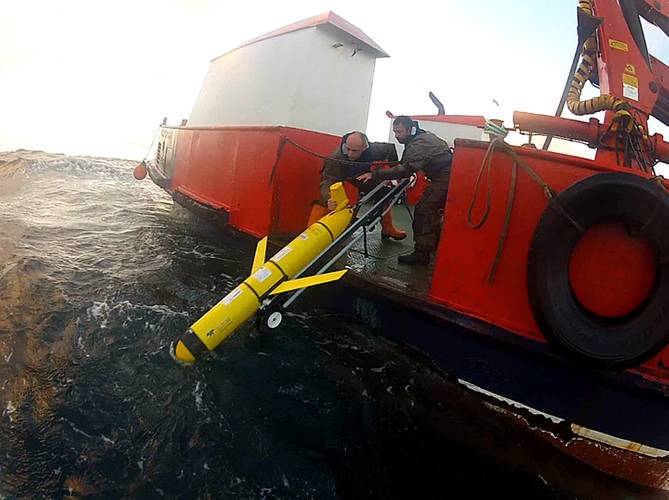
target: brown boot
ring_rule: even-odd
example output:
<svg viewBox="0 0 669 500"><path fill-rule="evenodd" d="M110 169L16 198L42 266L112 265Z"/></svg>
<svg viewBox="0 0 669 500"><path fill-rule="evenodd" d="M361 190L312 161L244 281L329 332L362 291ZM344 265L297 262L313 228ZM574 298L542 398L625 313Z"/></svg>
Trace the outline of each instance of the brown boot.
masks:
<svg viewBox="0 0 669 500"><path fill-rule="evenodd" d="M312 207L307 225L308 228L310 226L329 213L330 211L328 208L323 206L318 203L313 203Z"/></svg>
<svg viewBox="0 0 669 500"><path fill-rule="evenodd" d="M381 220L382 234L382 238L391 238L395 240L401 240L407 237L406 232L399 230L394 226L392 218L392 212L390 209L387 213L382 216Z"/></svg>

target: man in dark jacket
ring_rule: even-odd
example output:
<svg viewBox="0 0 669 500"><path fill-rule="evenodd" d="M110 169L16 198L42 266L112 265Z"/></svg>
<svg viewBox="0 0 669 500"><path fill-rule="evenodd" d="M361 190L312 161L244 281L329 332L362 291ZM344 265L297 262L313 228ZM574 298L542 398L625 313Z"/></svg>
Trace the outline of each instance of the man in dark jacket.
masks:
<svg viewBox="0 0 669 500"><path fill-rule="evenodd" d="M354 185L360 192L361 196L375 187L381 180L369 182L360 182L356 177L370 170L372 163L386 161L397 162L397 154L395 146L391 143L369 142L365 134L355 131L343 136L340 146L325 160L321 175L320 189L321 193L320 206L327 206L330 210L334 209L334 203L329 198L329 189L332 184L341 181L347 181ZM391 210L382 217L381 224L383 237L399 240L406 238L406 233L395 228L393 224Z"/></svg>
<svg viewBox="0 0 669 500"><path fill-rule="evenodd" d="M407 264L423 263L428 264L430 260L430 252L436 247L440 221L439 213L444 207L447 195L450 176L451 152L448 143L431 132L420 129L417 123L407 116L397 116L393 123L393 129L396 139L405 146L400 164L389 169L376 171L360 175L357 180L376 182L389 179L398 179L408 177L420 170L424 172L430 182L415 208L413 226L415 247L413 253L398 257L399 262Z"/></svg>

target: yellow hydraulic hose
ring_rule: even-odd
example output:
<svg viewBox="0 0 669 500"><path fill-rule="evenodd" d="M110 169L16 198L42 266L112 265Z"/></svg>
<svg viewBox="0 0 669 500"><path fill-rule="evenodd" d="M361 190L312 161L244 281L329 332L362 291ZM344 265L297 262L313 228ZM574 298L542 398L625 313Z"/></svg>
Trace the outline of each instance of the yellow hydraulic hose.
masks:
<svg viewBox="0 0 669 500"><path fill-rule="evenodd" d="M582 51L581 61L573 77L572 82L567 95L567 99L566 103L569 110L575 115L588 115L600 111L611 110L617 113L624 114L628 114L626 110L629 109L629 104L624 100L609 94L605 94L594 98L583 101L580 100L582 90L585 83L589 78L596 65L595 58L597 50L596 34L592 34L585 42ZM592 0L579 0L579 8L591 16L593 15Z"/></svg>

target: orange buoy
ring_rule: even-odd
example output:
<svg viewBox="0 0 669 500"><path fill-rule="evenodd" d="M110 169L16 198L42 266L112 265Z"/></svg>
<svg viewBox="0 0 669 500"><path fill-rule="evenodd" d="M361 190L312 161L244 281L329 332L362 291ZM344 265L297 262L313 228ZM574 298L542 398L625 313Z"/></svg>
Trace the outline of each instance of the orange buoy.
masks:
<svg viewBox="0 0 669 500"><path fill-rule="evenodd" d="M136 180L143 180L146 176L147 174L147 170L145 161L143 161L135 167L133 174Z"/></svg>

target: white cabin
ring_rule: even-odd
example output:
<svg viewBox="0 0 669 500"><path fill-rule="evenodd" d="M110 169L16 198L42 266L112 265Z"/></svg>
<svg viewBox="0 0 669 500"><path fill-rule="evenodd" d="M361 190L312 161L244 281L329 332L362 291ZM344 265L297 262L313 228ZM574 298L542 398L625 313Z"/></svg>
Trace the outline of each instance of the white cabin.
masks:
<svg viewBox="0 0 669 500"><path fill-rule="evenodd" d="M283 125L340 135L352 130L366 130L369 106L376 58L389 57L379 46L359 29L332 12L323 14L289 25L256 38L212 60L207 74L188 121L188 127L203 127L233 125Z"/></svg>

